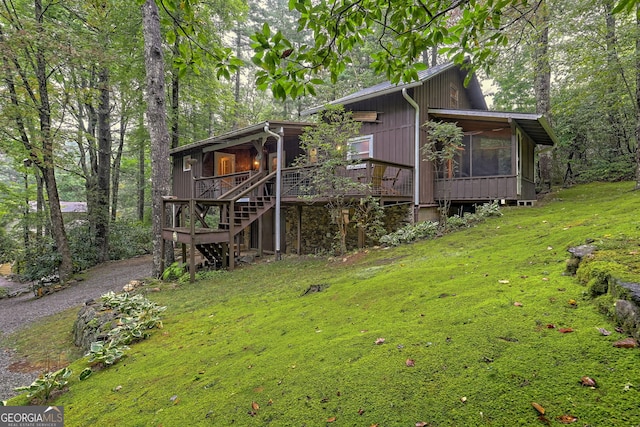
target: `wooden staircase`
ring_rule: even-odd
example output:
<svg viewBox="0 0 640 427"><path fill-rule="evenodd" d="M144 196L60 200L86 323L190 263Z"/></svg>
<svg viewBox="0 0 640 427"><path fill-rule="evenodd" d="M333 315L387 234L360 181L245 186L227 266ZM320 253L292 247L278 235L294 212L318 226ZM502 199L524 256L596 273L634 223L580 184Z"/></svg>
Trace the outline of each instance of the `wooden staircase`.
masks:
<svg viewBox="0 0 640 427"><path fill-rule="evenodd" d="M196 249L212 265L218 268L225 267L234 268L239 251L235 241L237 236L259 218L275 206L275 195L273 190L275 185L275 172L270 174L255 174L218 197L212 198L192 198L186 199L168 198L164 199L165 208L162 212L167 212L171 206L175 216L173 220L174 224L180 224L180 218L187 226L177 226L163 228L163 240L169 240L183 244L183 255L186 254L185 243L190 246L190 269L193 273L195 267L194 254ZM219 207L214 211L219 214L217 229L210 227L207 222L207 218L213 207Z"/></svg>

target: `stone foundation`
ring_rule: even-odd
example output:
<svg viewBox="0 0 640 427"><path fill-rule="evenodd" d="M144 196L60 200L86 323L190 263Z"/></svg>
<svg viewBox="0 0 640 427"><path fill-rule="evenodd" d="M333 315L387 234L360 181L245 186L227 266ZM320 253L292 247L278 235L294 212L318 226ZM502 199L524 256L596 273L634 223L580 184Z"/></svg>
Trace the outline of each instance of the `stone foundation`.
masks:
<svg viewBox="0 0 640 427"><path fill-rule="evenodd" d="M329 210L324 206L310 206L302 206L301 254L332 253L337 243L335 239L337 229L330 216ZM388 232L392 232L410 222L410 205L385 206L384 228ZM285 214L286 228L286 253L297 253L298 211L298 207L288 207ZM348 250L353 250L359 248L359 233L355 221L348 224L347 245ZM372 239L367 237L364 242L364 246L372 246L378 243Z"/></svg>

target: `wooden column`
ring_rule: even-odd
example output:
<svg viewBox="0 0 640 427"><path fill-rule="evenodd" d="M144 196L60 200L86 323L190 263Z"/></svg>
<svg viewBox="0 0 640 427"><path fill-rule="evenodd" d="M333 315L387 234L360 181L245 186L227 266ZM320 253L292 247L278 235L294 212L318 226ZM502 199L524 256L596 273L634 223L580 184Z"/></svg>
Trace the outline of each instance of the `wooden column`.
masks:
<svg viewBox="0 0 640 427"><path fill-rule="evenodd" d="M297 206L298 221L297 222L297 253L300 257L301 253L301 245L302 223L302 206Z"/></svg>

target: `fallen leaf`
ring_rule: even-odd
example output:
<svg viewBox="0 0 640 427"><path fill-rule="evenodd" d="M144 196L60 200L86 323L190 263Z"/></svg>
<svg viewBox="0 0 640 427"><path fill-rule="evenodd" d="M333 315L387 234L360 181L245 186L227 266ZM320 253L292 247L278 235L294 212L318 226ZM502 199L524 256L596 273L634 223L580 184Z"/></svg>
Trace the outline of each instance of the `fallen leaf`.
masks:
<svg viewBox="0 0 640 427"><path fill-rule="evenodd" d="M582 378L581 376L581 385L584 386L592 387L596 387L596 381L591 378L587 376L583 376Z"/></svg>
<svg viewBox="0 0 640 427"><path fill-rule="evenodd" d="M273 400L271 399L270 398L267 404L269 406L273 405Z"/></svg>
<svg viewBox="0 0 640 427"><path fill-rule="evenodd" d="M552 324L548 324L547 323L546 328L551 329L555 329L556 327L556 325Z"/></svg>
<svg viewBox="0 0 640 427"><path fill-rule="evenodd" d="M560 328L557 330L561 333L570 333L575 331L571 328Z"/></svg>
<svg viewBox="0 0 640 427"><path fill-rule="evenodd" d="M608 336L612 333L604 328L597 328L600 333L604 336Z"/></svg>
<svg viewBox="0 0 640 427"><path fill-rule="evenodd" d="M466 403L467 401L467 397L465 396L460 399L460 400L462 403Z"/></svg>
<svg viewBox="0 0 640 427"><path fill-rule="evenodd" d="M509 280L504 279L502 280L498 280L498 283L503 284L508 284L510 283Z"/></svg>
<svg viewBox="0 0 640 427"><path fill-rule="evenodd" d="M568 302L568 304L572 306L576 306L577 305L577 301L574 299L569 299Z"/></svg>
<svg viewBox="0 0 640 427"><path fill-rule="evenodd" d="M358 411L358 415L363 415L365 411L364 409L360 408Z"/></svg>
<svg viewBox="0 0 640 427"><path fill-rule="evenodd" d="M615 331L619 333L623 333L624 331L625 330L621 327L617 327L616 326Z"/></svg>
<svg viewBox="0 0 640 427"><path fill-rule="evenodd" d="M619 348L634 348L638 346L638 345L637 341L633 338L629 337L615 342L614 344L613 342L613 346Z"/></svg>
<svg viewBox="0 0 640 427"><path fill-rule="evenodd" d="M414 360L409 358L409 359L405 360L407 361L405 362L407 367L413 367L415 366L415 362Z"/></svg>
<svg viewBox="0 0 640 427"><path fill-rule="evenodd" d="M332 423L336 421L336 417L331 417L329 418L328 418L326 422L328 423Z"/></svg>
<svg viewBox="0 0 640 427"><path fill-rule="evenodd" d="M251 405L252 409L255 411L259 410L260 408L258 403L254 401L253 401Z"/></svg>
<svg viewBox="0 0 640 427"><path fill-rule="evenodd" d="M517 307L523 307L523 304L520 302L515 301L513 305Z"/></svg>
<svg viewBox="0 0 640 427"><path fill-rule="evenodd" d="M385 342L385 338L378 338L375 340L375 344L378 345L380 345L384 343Z"/></svg>
<svg viewBox="0 0 640 427"><path fill-rule="evenodd" d="M578 418L567 414L563 414L565 415L559 416L557 418L560 422L564 424L568 424L576 422L578 419Z"/></svg>
<svg viewBox="0 0 640 427"><path fill-rule="evenodd" d="M549 281L549 278L547 277L543 277L542 280L545 281Z"/></svg>
<svg viewBox="0 0 640 427"><path fill-rule="evenodd" d="M542 406L535 402L531 402L532 406L542 415L546 414L545 413L545 409Z"/></svg>
<svg viewBox="0 0 640 427"><path fill-rule="evenodd" d="M429 426L429 423L425 422L419 422L414 425L417 427L422 427Z"/></svg>

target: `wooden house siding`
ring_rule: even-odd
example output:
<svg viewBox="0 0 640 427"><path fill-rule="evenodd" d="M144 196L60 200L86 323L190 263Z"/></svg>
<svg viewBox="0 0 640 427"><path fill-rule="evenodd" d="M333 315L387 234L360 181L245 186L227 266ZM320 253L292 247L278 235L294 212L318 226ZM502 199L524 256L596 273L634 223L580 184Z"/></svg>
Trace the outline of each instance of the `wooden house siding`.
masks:
<svg viewBox="0 0 640 427"><path fill-rule="evenodd" d="M413 111L400 92L389 95L368 100L349 105L348 109L354 111L378 111L378 120L372 123L366 122L362 124L360 135L373 135L373 157L376 159L406 165L414 165L414 147L413 143L414 125L414 115Z"/></svg>
<svg viewBox="0 0 640 427"><path fill-rule="evenodd" d="M188 151L190 152L180 153L183 155L177 156L173 156L173 195L180 198L187 198L191 196L191 171L183 171L183 165L184 157L189 156L197 162L192 165L193 171L193 176L197 177L202 175L202 151Z"/></svg>

